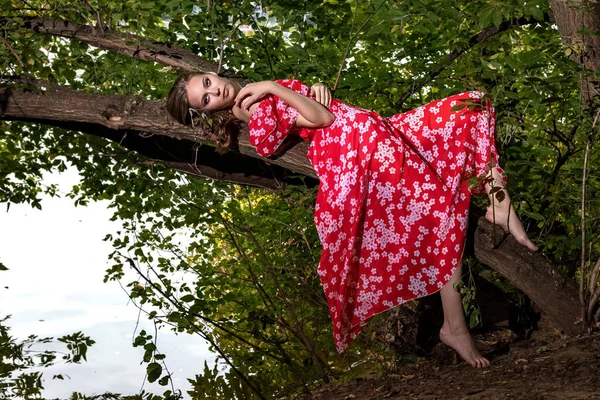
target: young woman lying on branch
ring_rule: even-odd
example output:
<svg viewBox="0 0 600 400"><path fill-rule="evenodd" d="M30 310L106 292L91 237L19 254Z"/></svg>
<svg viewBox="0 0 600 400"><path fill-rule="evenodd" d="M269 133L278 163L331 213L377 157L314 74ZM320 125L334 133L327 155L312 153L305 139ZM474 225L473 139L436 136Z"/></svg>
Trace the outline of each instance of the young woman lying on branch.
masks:
<svg viewBox="0 0 600 400"><path fill-rule="evenodd" d="M289 135L298 135L310 143L308 157L320 180L314 218L323 249L318 270L329 306L337 349L341 353L375 315L408 301L440 291L444 313L444 323L440 331L440 339L459 353L466 362L475 367L488 367L490 362L477 351L466 325L460 295L453 286L461 279L461 267L471 194L488 194L491 202L486 217L514 235L517 241L534 252L538 249L528 238L506 191L494 143L495 111L479 92L466 92L433 102L408 112L385 118L374 112L351 106L331 98L327 88L319 84L311 88L296 80L267 81L248 84L242 88L227 79L209 73L180 76L169 94L168 111L182 123L189 123L194 111L206 112L230 108L235 118L248 123L250 140L259 154L266 157L272 155Z"/></svg>

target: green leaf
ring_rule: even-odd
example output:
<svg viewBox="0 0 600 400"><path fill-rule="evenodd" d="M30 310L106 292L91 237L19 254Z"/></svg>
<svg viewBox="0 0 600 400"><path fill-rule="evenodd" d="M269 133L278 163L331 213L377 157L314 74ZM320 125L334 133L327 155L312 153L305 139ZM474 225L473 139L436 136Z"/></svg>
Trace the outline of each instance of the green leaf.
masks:
<svg viewBox="0 0 600 400"><path fill-rule="evenodd" d="M192 302L196 300L196 297L194 295L188 294L184 296L182 296L180 300L184 302Z"/></svg>
<svg viewBox="0 0 600 400"><path fill-rule="evenodd" d="M146 371L148 379L149 382L152 383L156 381L160 376L162 373L162 367L159 363L153 362L147 365Z"/></svg>
<svg viewBox="0 0 600 400"><path fill-rule="evenodd" d="M483 28L487 27L493 23L495 16L495 14L500 14L495 8L491 7L487 7L482 10L479 14L479 25Z"/></svg>
<svg viewBox="0 0 600 400"><path fill-rule="evenodd" d="M479 324L479 313L475 311L473 311L470 316L469 321L469 327L472 329L478 326Z"/></svg>
<svg viewBox="0 0 600 400"><path fill-rule="evenodd" d="M543 21L544 19L544 13L540 8L536 7L533 7L529 9L529 10L533 17L539 21Z"/></svg>
<svg viewBox="0 0 600 400"><path fill-rule="evenodd" d="M493 22L496 27L497 27L501 24L503 19L502 14L501 12L495 12L493 15Z"/></svg>

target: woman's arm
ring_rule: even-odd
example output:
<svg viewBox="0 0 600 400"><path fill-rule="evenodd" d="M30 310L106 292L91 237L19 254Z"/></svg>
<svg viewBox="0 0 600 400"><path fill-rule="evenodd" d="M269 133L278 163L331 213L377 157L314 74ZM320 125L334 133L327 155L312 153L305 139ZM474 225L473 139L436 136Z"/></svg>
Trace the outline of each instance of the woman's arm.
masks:
<svg viewBox="0 0 600 400"><path fill-rule="evenodd" d="M241 89L236 98L233 110L235 116L247 121L253 111L252 107L266 96L271 94L276 96L283 100L290 106L297 110L299 114L295 124L299 127L312 128L322 128L331 125L335 119L334 115L322 105L311 99L290 89L271 81L265 81L250 84Z"/></svg>

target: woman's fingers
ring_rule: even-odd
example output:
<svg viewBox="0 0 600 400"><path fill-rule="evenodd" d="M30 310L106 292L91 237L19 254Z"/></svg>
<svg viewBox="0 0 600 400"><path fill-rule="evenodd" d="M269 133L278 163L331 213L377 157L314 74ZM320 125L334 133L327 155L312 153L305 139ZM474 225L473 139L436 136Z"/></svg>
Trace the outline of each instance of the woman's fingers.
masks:
<svg viewBox="0 0 600 400"><path fill-rule="evenodd" d="M324 88L318 91L317 90L317 94L315 98L317 102L318 102L327 108L329 108L329 107L331 103L331 97L328 89Z"/></svg>
<svg viewBox="0 0 600 400"><path fill-rule="evenodd" d="M331 92L327 86L323 84L322 89L321 87L322 93L321 99L322 97L321 105L322 103L325 107L329 108L329 107L331 103Z"/></svg>
<svg viewBox="0 0 600 400"><path fill-rule="evenodd" d="M253 95L249 93L249 94L241 98L240 99L239 103L239 107L244 110L248 110L251 104L253 103L254 95Z"/></svg>
<svg viewBox="0 0 600 400"><path fill-rule="evenodd" d="M325 90L324 97L324 103L321 104L324 104L328 109L331 104L332 99L331 94L331 92L328 87L324 87L324 92Z"/></svg>
<svg viewBox="0 0 600 400"><path fill-rule="evenodd" d="M317 102L320 102L320 98L321 94L317 86L313 86L311 89L311 97L314 97Z"/></svg>
<svg viewBox="0 0 600 400"><path fill-rule="evenodd" d="M263 82L258 82L249 84L240 90L237 95L234 104L242 109L247 110L256 102L261 100L270 93L269 88L270 81L265 81Z"/></svg>
<svg viewBox="0 0 600 400"><path fill-rule="evenodd" d="M235 101L235 105L240 108L244 110L248 110L253 103L259 100L259 95L258 95L250 90L246 90L245 92L240 91L237 96Z"/></svg>
<svg viewBox="0 0 600 400"><path fill-rule="evenodd" d="M320 86L317 91L317 94L316 99L320 104L325 105L325 91L323 87L321 86Z"/></svg>
<svg viewBox="0 0 600 400"><path fill-rule="evenodd" d="M314 96L315 100L327 108L329 108L332 99L330 91L326 85L322 83L316 83L311 87L310 92L311 96Z"/></svg>
<svg viewBox="0 0 600 400"><path fill-rule="evenodd" d="M247 87L243 87L238 93L235 99L234 105L240 108L243 101L246 97L250 95L249 90L248 92Z"/></svg>
<svg viewBox="0 0 600 400"><path fill-rule="evenodd" d="M235 99L235 105L243 109L242 105L247 98L252 96L254 91L254 84L251 83L241 89L238 93Z"/></svg>
<svg viewBox="0 0 600 400"><path fill-rule="evenodd" d="M321 84L314 84L311 88L310 95L315 98L316 101L322 104L322 97L323 95L322 88Z"/></svg>
<svg viewBox="0 0 600 400"><path fill-rule="evenodd" d="M242 109L247 111L252 105L253 104L259 100L256 95L252 95L250 96L245 98L242 103Z"/></svg>

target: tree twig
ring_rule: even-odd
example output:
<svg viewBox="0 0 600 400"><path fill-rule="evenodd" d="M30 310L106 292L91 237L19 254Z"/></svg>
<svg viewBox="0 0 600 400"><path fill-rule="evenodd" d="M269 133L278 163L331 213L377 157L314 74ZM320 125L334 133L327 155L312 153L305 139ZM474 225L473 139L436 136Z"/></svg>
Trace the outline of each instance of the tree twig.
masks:
<svg viewBox="0 0 600 400"><path fill-rule="evenodd" d="M356 39L363 29L371 20L377 13L381 8L388 0L383 0L379 5L365 21L353 36L349 40L344 53L332 91L334 94L338 85L344 65L352 44ZM358 0L357 0L356 4L356 8L354 16L353 27L355 22L358 9Z"/></svg>
<svg viewBox="0 0 600 400"><path fill-rule="evenodd" d="M18 63L22 70L26 72L26 68L20 57L18 55L14 49L3 35L0 35L0 38L4 44L6 46L16 59Z"/></svg>
<svg viewBox="0 0 600 400"><path fill-rule="evenodd" d="M600 258L599 258L596 263L592 272L589 282L589 293L593 293L596 288L596 282L600 273Z"/></svg>
<svg viewBox="0 0 600 400"><path fill-rule="evenodd" d="M583 173L581 193L582 198L581 201L581 253L580 276L579 299L582 306L582 317L586 323L588 323L586 309L587 309L585 301L585 286L586 267L585 269L586 262L585 258L586 244L585 204L586 196L586 185L588 168L588 164L590 148L590 140L588 137L586 144L584 159Z"/></svg>
<svg viewBox="0 0 600 400"><path fill-rule="evenodd" d="M99 12L91 6L91 4L86 0L81 0L82 3L88 11L91 14L95 16L99 27L100 31L104 34L108 28L106 24L101 20Z"/></svg>
<svg viewBox="0 0 600 400"><path fill-rule="evenodd" d="M581 255L580 278L579 297L582 308L582 318L585 322L587 326L590 326L593 311L588 309L593 309L592 301L594 305L597 300L596 294L593 289L589 291L590 299L590 304L586 304L586 277L586 262L585 257L586 235L585 207L586 195L586 186L588 174L588 166L591 143L591 135L588 135L586 141L586 146L584 155L584 159L582 183L581 193L582 197L581 202ZM592 130L594 129L600 116L600 109L598 109L594 118L592 126ZM591 289L596 282L590 282L590 287Z"/></svg>
<svg viewBox="0 0 600 400"><path fill-rule="evenodd" d="M256 25L257 28L262 37L262 43L264 47L269 67L271 78L274 79L274 72L269 49L266 35L265 34L259 24L259 22L254 15L250 16Z"/></svg>
<svg viewBox="0 0 600 400"><path fill-rule="evenodd" d="M190 327L200 333L202 337L210 343L224 359L226 362L232 369L261 400L267 400L258 389L250 382L248 377L234 365L232 361L227 357L222 349L217 345L215 341L203 332L198 329L193 323ZM174 305L177 309L181 307L173 300L158 286L142 273L131 258L124 256L132 268L151 286L165 297L168 301ZM223 329L216 321L212 321L202 316L199 316L208 322L210 322L216 327ZM196 314L189 313L193 315L198 315ZM233 334L230 331L229 334Z"/></svg>
<svg viewBox="0 0 600 400"><path fill-rule="evenodd" d="M239 26L239 22L238 24L234 24L234 26L230 33L229 37L225 40L221 40L219 54L219 59L218 63L217 74L220 74L222 69L223 58L224 54L224 47L225 43L230 41L235 33Z"/></svg>
<svg viewBox="0 0 600 400"><path fill-rule="evenodd" d="M587 312L587 320L590 327L592 323L594 316L594 312L599 299L600 299L600 286L595 287L598 276L600 272L600 259L598 259L593 270L589 283L589 288L592 295L589 301ZM599 307L598 313L600 313L600 309Z"/></svg>

